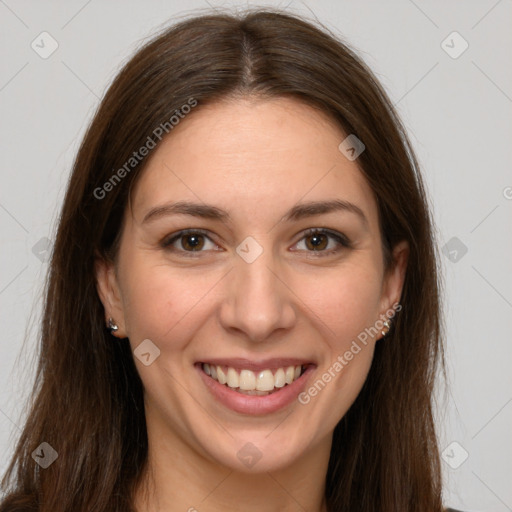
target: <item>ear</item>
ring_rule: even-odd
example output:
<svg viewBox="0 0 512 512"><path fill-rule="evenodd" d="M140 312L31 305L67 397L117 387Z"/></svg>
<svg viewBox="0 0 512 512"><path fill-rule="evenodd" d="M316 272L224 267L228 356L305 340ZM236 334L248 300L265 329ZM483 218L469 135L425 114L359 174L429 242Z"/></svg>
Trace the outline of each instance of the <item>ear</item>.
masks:
<svg viewBox="0 0 512 512"><path fill-rule="evenodd" d="M106 325L110 316L118 327L118 330L114 333L117 338L123 338L127 337L125 326L124 308L120 291L114 263L107 261L102 256L97 256L95 260L95 272L97 292L104 307L105 313L105 323Z"/></svg>
<svg viewBox="0 0 512 512"><path fill-rule="evenodd" d="M408 242L404 240L395 245L392 251L390 266L386 272L384 277L381 296L381 314L389 310L393 309L393 305L399 303L405 278L409 254L409 246Z"/></svg>

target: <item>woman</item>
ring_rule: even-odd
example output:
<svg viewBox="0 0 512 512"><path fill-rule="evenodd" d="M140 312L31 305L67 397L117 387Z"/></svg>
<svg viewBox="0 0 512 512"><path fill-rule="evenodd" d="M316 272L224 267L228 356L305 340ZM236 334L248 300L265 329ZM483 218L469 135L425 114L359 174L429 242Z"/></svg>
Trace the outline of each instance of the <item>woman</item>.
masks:
<svg viewBox="0 0 512 512"><path fill-rule="evenodd" d="M442 511L440 463L432 413L433 386L442 358L438 274L430 215L417 161L390 101L371 72L347 46L305 21L283 13L259 10L236 16L215 14L193 18L173 26L142 48L123 68L105 96L79 150L63 206L48 277L37 381L32 408L3 483L7 494L0 511L108 511L199 510L426 511Z"/></svg>

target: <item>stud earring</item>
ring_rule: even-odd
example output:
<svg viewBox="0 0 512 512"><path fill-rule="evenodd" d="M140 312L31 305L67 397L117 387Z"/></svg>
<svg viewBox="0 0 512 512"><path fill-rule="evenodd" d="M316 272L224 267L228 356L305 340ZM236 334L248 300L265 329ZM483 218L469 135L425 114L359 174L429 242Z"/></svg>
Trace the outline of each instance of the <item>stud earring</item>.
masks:
<svg viewBox="0 0 512 512"><path fill-rule="evenodd" d="M383 324L386 329L381 331L382 336L384 337L389 333L391 326L390 322L386 320L386 321L383 322Z"/></svg>
<svg viewBox="0 0 512 512"><path fill-rule="evenodd" d="M110 331L111 334L114 334L119 329L118 325L114 323L114 320L110 317L109 317L107 325L107 327Z"/></svg>

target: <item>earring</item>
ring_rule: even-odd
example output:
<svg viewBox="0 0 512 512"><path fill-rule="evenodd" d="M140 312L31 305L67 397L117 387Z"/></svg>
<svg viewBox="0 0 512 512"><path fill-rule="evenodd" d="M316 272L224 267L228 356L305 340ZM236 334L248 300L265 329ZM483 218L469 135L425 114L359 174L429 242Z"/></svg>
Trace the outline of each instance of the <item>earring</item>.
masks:
<svg viewBox="0 0 512 512"><path fill-rule="evenodd" d="M110 331L111 334L114 334L120 328L114 322L114 320L110 317L109 317L107 325L107 327Z"/></svg>
<svg viewBox="0 0 512 512"><path fill-rule="evenodd" d="M381 333L384 338L389 332L391 327L390 322L386 320L386 321L383 322L383 324L386 328L386 330L382 330Z"/></svg>

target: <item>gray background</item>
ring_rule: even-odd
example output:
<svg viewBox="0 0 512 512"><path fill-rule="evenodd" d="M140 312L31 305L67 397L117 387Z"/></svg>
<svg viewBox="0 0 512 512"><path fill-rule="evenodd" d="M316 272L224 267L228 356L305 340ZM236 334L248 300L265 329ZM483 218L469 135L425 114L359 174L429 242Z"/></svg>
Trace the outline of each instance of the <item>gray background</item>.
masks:
<svg viewBox="0 0 512 512"><path fill-rule="evenodd" d="M398 108L420 159L434 208L445 279L445 303L449 392L439 392L438 424L442 447L446 503L470 511L512 511L512 436L511 316L512 310L512 238L510 230L512 207L511 139L512 125L512 69L510 65L512 4L510 0L428 2L417 0L347 2L286 0L258 4L284 7L310 18L314 16L351 44L374 70ZM74 156L86 127L103 93L123 62L155 30L193 9L209 8L205 1L30 1L0 0L0 106L1 112L0 251L0 474L4 471L23 420L25 400L32 381L43 279L47 268L47 248L54 235L55 223ZM39 36L45 30L58 44L57 50L45 60L39 54L51 48L49 36ZM212 2L214 7L257 5L251 2Z"/></svg>

